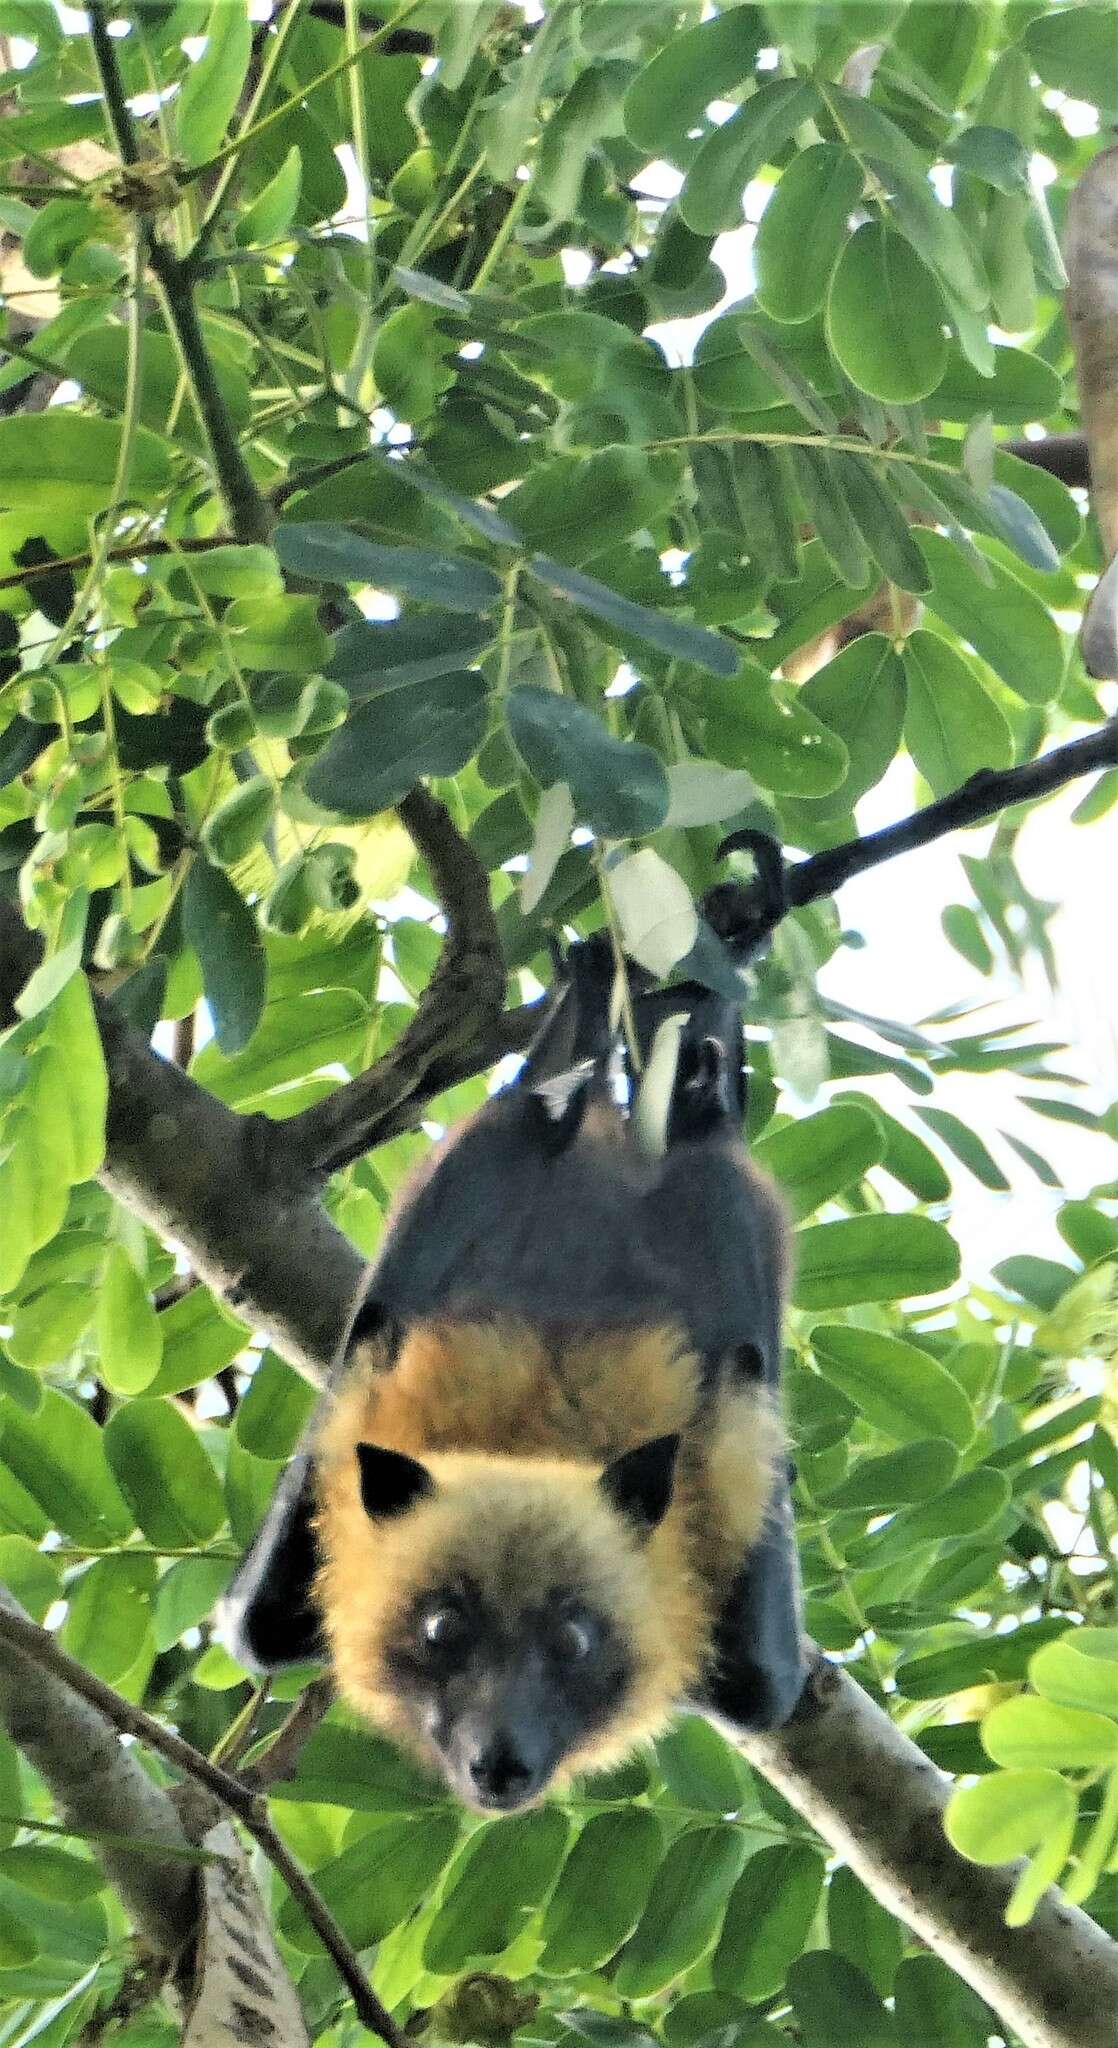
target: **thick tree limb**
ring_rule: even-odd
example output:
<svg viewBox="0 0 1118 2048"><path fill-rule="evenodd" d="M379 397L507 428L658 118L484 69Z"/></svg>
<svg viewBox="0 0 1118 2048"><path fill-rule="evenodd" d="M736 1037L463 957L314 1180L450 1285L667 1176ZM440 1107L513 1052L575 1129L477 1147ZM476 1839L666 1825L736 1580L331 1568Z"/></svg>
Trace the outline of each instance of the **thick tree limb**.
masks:
<svg viewBox="0 0 1118 2048"><path fill-rule="evenodd" d="M353 1999L358 2018L392 2048L405 2048L404 2037L370 1986L351 1947L310 1880L272 1827L265 1804L254 1789L217 1765L173 1731L124 1698L68 1655L48 1632L27 1618L9 1599L0 1603L0 1661L14 1656L50 1681L55 1688L92 1709L99 1723L135 1737L203 1787L236 1816L273 1865L323 1943Z"/></svg>
<svg viewBox="0 0 1118 2048"><path fill-rule="evenodd" d="M287 1186L288 1153L278 1156L273 1142L283 1127L232 1112L175 1066L159 1058L144 1039L124 1023L110 1001L94 999L109 1072L108 1143L102 1183L157 1231L182 1245L196 1273L252 1324L268 1330L281 1353L310 1377L319 1378L334 1351L365 1268L359 1252L330 1221L313 1192ZM0 1030L16 1020L12 1002L40 959L40 942L23 924L14 906L0 897Z"/></svg>
<svg viewBox="0 0 1118 2048"><path fill-rule="evenodd" d="M0 1586L0 1722L49 1788L60 1815L77 1833L85 1835L140 1933L162 1956L177 1956L192 1935L197 1909L197 1867L189 1860L190 1843L168 1794L147 1775L134 1754L121 1746L114 1724L87 1699L78 1695L66 1680L20 1650L7 1636L9 1622L20 1622L27 1631L35 1628L4 1587ZM97 1835L128 1837L151 1846L146 1850L98 1840Z"/></svg>
<svg viewBox="0 0 1118 2048"><path fill-rule="evenodd" d="M802 1703L791 1723L774 1736L746 1736L726 1728L742 1752L844 1859L887 1910L893 1913L970 1985L1029 2048L1118 2048L1118 1946L1090 1918L1049 1889L1030 1924L1008 1929L1002 1916L1021 1866L981 1867L965 1861L948 1843L941 1820L951 1785L850 1676L818 1654Z"/></svg>
<svg viewBox="0 0 1118 2048"><path fill-rule="evenodd" d="M1069 275L1066 311L1076 359L1076 380L1089 457L1091 496L1108 560L1118 552L1118 146L1095 155L1078 180L1069 198L1064 251Z"/></svg>

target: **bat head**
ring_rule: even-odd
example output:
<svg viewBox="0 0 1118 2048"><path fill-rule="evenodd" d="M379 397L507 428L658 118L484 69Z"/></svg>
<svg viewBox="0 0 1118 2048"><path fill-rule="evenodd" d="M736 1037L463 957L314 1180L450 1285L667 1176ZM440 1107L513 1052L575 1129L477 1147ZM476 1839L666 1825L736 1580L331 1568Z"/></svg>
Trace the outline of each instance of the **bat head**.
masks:
<svg viewBox="0 0 1118 2048"><path fill-rule="evenodd" d="M362 1568L355 1574L352 1548L359 1525L351 1513L343 1540L331 1535L331 1516L324 1517L327 1560L319 1587L339 1686L355 1704L433 1763L462 1802L485 1812L509 1812L530 1804L573 1771L614 1761L666 1719L695 1662L694 1595L670 1514L678 1435L639 1445L601 1470L556 1460L522 1460L471 1453L433 1453L423 1462L381 1445L357 1444L351 1497L360 1511Z"/></svg>

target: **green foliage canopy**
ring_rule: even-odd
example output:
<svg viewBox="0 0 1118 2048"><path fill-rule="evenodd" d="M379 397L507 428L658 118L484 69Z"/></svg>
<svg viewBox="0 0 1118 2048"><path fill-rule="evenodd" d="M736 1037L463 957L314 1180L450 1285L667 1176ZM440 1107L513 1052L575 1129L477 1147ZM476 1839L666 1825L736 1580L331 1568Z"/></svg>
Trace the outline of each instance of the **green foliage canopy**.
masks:
<svg viewBox="0 0 1118 2048"><path fill-rule="evenodd" d="M247 1703L247 1678L210 1637L209 1613L307 1417L306 1385L200 1285L181 1293L172 1251L99 1188L107 1085L83 965L145 1029L210 1014L192 1076L237 1111L288 1119L367 1066L406 1026L438 956L411 844L390 808L428 777L490 877L514 1003L545 977L548 936L611 921L633 956L733 987L735 966L697 911L724 831L750 824L809 854L854 834L856 806L903 753L923 797L1103 720L1068 633L1100 549L1075 495L1006 440L1077 425L1057 238L1069 188L1098 145L1063 97L1116 111L1118 18L1108 7L883 0L705 9L694 0L551 0L536 23L488 0L418 0L398 34L371 32L360 8L289 4L266 33L238 0L136 5L112 48L139 139L138 161L71 172L57 151L120 142L92 43L40 0L0 0L0 34L13 38L0 217L26 268L10 307L0 397L18 407L32 374L63 383L57 404L0 421L0 883L46 948L0 1047L0 1577L89 1667L211 1750ZM788 1375L808 1627L949 1771L978 1779L953 1808L952 1839L976 1858L1038 1852L1019 1904L1059 1875L1118 1933L1114 1550L1118 1472L1103 1372L1118 1246L1112 1165L1056 1211L1067 1260L1020 1256L960 1283L951 1182L1058 1187L1034 1115L1114 1138L1116 1115L1082 1107L1045 1047L954 1010L924 1026L842 1012L815 984L845 936L833 904L788 919L751 983L751 1133L802 1226ZM993 2022L709 1728L694 1720L558 1808L476 1828L415 1770L333 1711L278 1792L277 1819L401 2017L441 2002L463 1971L494 1970L540 2000L524 2040L831 2042L923 2040L979 2048ZM0 1737L0 2028L5 2043L66 2042L121 1983L124 1919L81 1842L56 1838L46 1791ZM968 899L943 909L949 942L982 975L1053 965L1045 919L1013 860L1019 814L965 865ZM419 1138L404 1137L349 1165L325 1191L330 1215L366 1255ZM278 1936L317 2040L354 2035L334 1977L301 1913L277 1897ZM1022 1132L979 1135L931 1097L952 1074L1019 1078ZM1072 1564L1049 1509L1072 1500L1092 1539ZM171 2039L170 2021L146 2015L116 2037L138 2048ZM480 1077L435 1104L445 1121L482 1099ZM1118 797L1114 774L1083 799L1085 822ZM759 218L751 260L717 238ZM898 1117L875 1094L885 1077L914 1099Z"/></svg>

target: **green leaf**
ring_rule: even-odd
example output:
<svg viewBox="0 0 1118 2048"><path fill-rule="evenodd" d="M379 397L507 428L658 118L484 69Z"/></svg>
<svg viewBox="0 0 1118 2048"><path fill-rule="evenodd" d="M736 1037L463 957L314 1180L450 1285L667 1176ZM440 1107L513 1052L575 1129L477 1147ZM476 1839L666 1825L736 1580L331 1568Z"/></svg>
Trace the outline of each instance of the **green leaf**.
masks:
<svg viewBox="0 0 1118 2048"><path fill-rule="evenodd" d="M633 65L616 59L584 68L544 126L537 157L532 196L552 221L576 217L582 182L591 153L603 138L619 136L623 133L622 100L633 77Z"/></svg>
<svg viewBox="0 0 1118 2048"><path fill-rule="evenodd" d="M305 787L315 802L346 816L367 817L399 801L422 775L454 775L469 761L484 739L487 717L487 682L479 669L452 672L368 698L357 706L311 765Z"/></svg>
<svg viewBox="0 0 1118 2048"><path fill-rule="evenodd" d="M97 1303L97 1330L101 1380L113 1393L128 1396L142 1391L154 1378L162 1359L162 1336L159 1321L146 1287L122 1244L110 1246L102 1271Z"/></svg>
<svg viewBox="0 0 1118 2048"><path fill-rule="evenodd" d="M994 1762L1009 1767L1066 1770L1098 1770L1118 1762L1118 1721L1080 1707L1057 1704L1048 1699L1025 1696L999 1703L984 1719L982 1730L983 1745Z"/></svg>
<svg viewBox="0 0 1118 2048"><path fill-rule="evenodd" d="M754 248L758 299L771 318L792 323L808 319L823 305L832 271L848 231L848 218L861 197L865 176L857 160L841 145L827 143L812 145L791 159L761 217Z"/></svg>
<svg viewBox="0 0 1118 2048"><path fill-rule="evenodd" d="M9 503L14 499L24 514L55 513L64 509L68 519L79 521L106 508L112 496L120 454L121 426L117 423L77 414L68 409L53 408L41 413L0 419L0 469ZM135 435L130 472L130 487L133 497L144 502L160 503L171 487L171 451L165 443L142 427Z"/></svg>
<svg viewBox="0 0 1118 2048"><path fill-rule="evenodd" d="M960 1273L959 1251L947 1230L927 1217L909 1214L866 1216L808 1227L797 1234L793 1300L802 1308L827 1308L871 1301L889 1301L938 1292L953 1285Z"/></svg>
<svg viewBox="0 0 1118 2048"><path fill-rule="evenodd" d="M252 1036L263 1010L266 981L266 962L256 920L227 876L206 860L196 857L190 868L183 897L183 931L201 966L206 999L212 1011L216 1041L222 1052L231 1055L240 1051Z"/></svg>
<svg viewBox="0 0 1118 2048"><path fill-rule="evenodd" d="M154 1597L153 1626L156 1651L162 1653L174 1646L189 1630L198 1626L212 1614L227 1586L234 1570L233 1562L224 1558L199 1556L177 1559L160 1579Z"/></svg>
<svg viewBox="0 0 1118 2048"><path fill-rule="evenodd" d="M967 421L976 411L989 411L997 423L1023 425L1059 410L1063 387L1059 375L1042 358L1008 345L999 345L994 352L994 375L984 378L954 349L950 350L947 371L935 395L936 412L941 418ZM1016 458L999 455L999 462Z"/></svg>
<svg viewBox="0 0 1118 2048"><path fill-rule="evenodd" d="M65 1649L90 1671L110 1684L120 1684L150 1643L152 1596L157 1578L153 1559L125 1554L97 1559L68 1590L69 1613L60 1638Z"/></svg>
<svg viewBox="0 0 1118 2048"><path fill-rule="evenodd" d="M1004 769L1013 763L1013 740L1008 721L967 661L937 634L920 629L909 636L903 652L908 701L904 725L905 741L916 765L936 797L948 796L981 769Z"/></svg>
<svg viewBox="0 0 1118 2048"><path fill-rule="evenodd" d="M213 1377L231 1363L245 1344L246 1328L227 1314L205 1286L195 1286L177 1301L158 1313L164 1353L161 1366L147 1392L156 1395L174 1395Z"/></svg>
<svg viewBox="0 0 1118 2048"><path fill-rule="evenodd" d="M625 953L660 978L666 977L675 966L689 955L698 937L699 919L690 890L677 871L650 847L644 847L609 869L608 889L619 921Z"/></svg>
<svg viewBox="0 0 1118 2048"><path fill-rule="evenodd" d="M888 1558L909 1557L918 1545L971 1535L985 1529L1002 1514L1010 1500L1011 1486L1005 1475L986 1466L961 1475L938 1497L901 1510L886 1527L870 1535L866 1551L878 1564Z"/></svg>
<svg viewBox="0 0 1118 2048"><path fill-rule="evenodd" d="M822 815L844 815L881 779L894 757L901 737L906 699L904 667L891 642L884 634L867 633L849 643L830 661L816 671L800 689L798 702L840 737L848 753L848 768L842 781L820 804Z"/></svg>
<svg viewBox="0 0 1118 2048"><path fill-rule="evenodd" d="M457 1816L447 1812L388 1820L360 1838L315 1872L315 1887L353 1946L360 1951L385 1937L430 1896L454 1848L460 1828ZM314 1953L319 1942L294 1900L288 1899L279 1913L280 1932L305 1952Z"/></svg>
<svg viewBox="0 0 1118 2048"><path fill-rule="evenodd" d="M858 1179L884 1156L884 1139L879 1125L869 1113L852 1105L832 1105L822 1111L790 1123L759 1141L755 1148L756 1161L779 1181L795 1220L801 1220Z"/></svg>
<svg viewBox="0 0 1118 2048"><path fill-rule="evenodd" d="M753 7L731 9L669 39L632 82L626 94L624 108L625 132L635 145L655 155L670 155L702 118L709 103L750 77L763 35L761 17Z"/></svg>
<svg viewBox="0 0 1118 2048"><path fill-rule="evenodd" d="M252 1455L266 1459L285 1460L291 1457L316 1401L315 1390L307 1380L275 1352L269 1349L263 1353L237 1409L234 1425L237 1438Z"/></svg>
<svg viewBox="0 0 1118 2048"><path fill-rule="evenodd" d="M456 371L451 360L458 345L441 331L432 308L413 302L396 308L384 321L377 334L372 353L372 374L384 404L400 419L416 425L427 421L436 411L443 395L455 383Z"/></svg>
<svg viewBox="0 0 1118 2048"><path fill-rule="evenodd" d="M903 511L872 461L850 455L836 458L836 467L852 516L874 560L888 579L904 589L920 594L928 588L930 578Z"/></svg>
<svg viewBox="0 0 1118 2048"><path fill-rule="evenodd" d="M560 860L570 844L575 821L575 809L570 789L565 782L559 782L541 793L527 865L520 884L520 903L523 914L528 917L538 908Z"/></svg>
<svg viewBox="0 0 1118 2048"><path fill-rule="evenodd" d="M1041 1769L1017 1770L990 1774L973 1784L956 1790L949 1799L944 1818L945 1830L953 1846L971 1862L990 1865L1007 1862L1027 1853L1049 1835L1062 1835L1075 1818L1077 1807L1075 1791L1054 1771Z"/></svg>
<svg viewBox="0 0 1118 2048"><path fill-rule="evenodd" d="M27 1537L15 1534L0 1535L0 1582L20 1603L35 1620L40 1622L61 1592L61 1574L58 1565L52 1557L38 1549Z"/></svg>
<svg viewBox="0 0 1118 2048"><path fill-rule="evenodd" d="M104 1054L89 986L83 975L72 975L52 1002L46 1023L45 1038L54 1075L64 1076L64 1085L54 1089L50 1110L65 1149L69 1173L74 1183L90 1178L99 1170L104 1158L108 1085Z"/></svg>
<svg viewBox="0 0 1118 2048"><path fill-rule="evenodd" d="M525 480L502 501L502 507L526 547L543 551L567 564L580 565L645 527L656 525L680 489L680 466L675 455L649 456L643 449L614 444L587 454L563 453L538 463Z"/></svg>
<svg viewBox="0 0 1118 2048"><path fill-rule="evenodd" d="M206 27L206 47L196 62L190 65L173 106L178 152L189 166L201 166L217 153L239 102L252 52L252 26L246 9L227 0L213 0Z"/></svg>
<svg viewBox="0 0 1118 2048"><path fill-rule="evenodd" d="M897 1684L904 1696L913 1699L937 1699L975 1686L1023 1680L1038 1648L1067 1633L1064 1619L1050 1616L1042 1620L1024 1623L1009 1633L997 1634L989 1630L977 1632L948 1648L902 1658L897 1668Z"/></svg>
<svg viewBox="0 0 1118 2048"><path fill-rule="evenodd" d="M882 1456L861 1459L849 1477L822 1497L828 1509L864 1509L870 1512L882 1512L939 1494L955 1477L959 1460L958 1448L941 1436L918 1439Z"/></svg>
<svg viewBox="0 0 1118 2048"><path fill-rule="evenodd" d="M100 1548L122 1540L135 1526L106 1458L102 1434L85 1410L58 1390L47 1387L37 1414L30 1416L8 1404L4 1415L2 1444L4 1462L12 1475L42 1508L52 1524L78 1545Z"/></svg>
<svg viewBox="0 0 1118 2048"><path fill-rule="evenodd" d="M222 631L230 633L233 653L243 668L304 674L323 668L329 657L330 640L318 622L318 602L314 597L286 595L236 598L222 616Z"/></svg>
<svg viewBox="0 0 1118 2048"><path fill-rule="evenodd" d="M956 951L983 975L991 973L995 964L995 958L987 940L977 913L968 905L947 905L941 914L941 923L945 936Z"/></svg>
<svg viewBox="0 0 1118 2048"><path fill-rule="evenodd" d="M356 622L343 628L335 638L327 675L343 684L355 703L374 694L430 679L464 667L486 646L491 636L489 629L472 618L419 615L386 623Z"/></svg>
<svg viewBox="0 0 1118 2048"><path fill-rule="evenodd" d="M106 1454L121 1490L149 1541L158 1548L174 1549L211 1540L225 1519L222 1494L218 1478L197 1434L180 1411L165 1400L147 1397L126 1403L111 1416L104 1433Z"/></svg>
<svg viewBox="0 0 1118 2048"><path fill-rule="evenodd" d="M1118 18L1110 7L1083 5L1067 11L1044 13L1033 19L1025 30L1024 41L1032 62L1044 83L1094 105L1114 105L1112 82L1118 70Z"/></svg>
<svg viewBox="0 0 1118 2048"><path fill-rule="evenodd" d="M827 338L838 362L855 387L887 403L910 404L930 395L939 383L947 366L946 309L937 281L904 238L876 221L862 225L843 249L830 284L826 315Z"/></svg>
<svg viewBox="0 0 1118 2048"><path fill-rule="evenodd" d="M66 1284L33 1294L16 1309L7 1343L11 1358L19 1365L37 1371L64 1362L72 1353L93 1315L94 1302L88 1286Z"/></svg>
<svg viewBox="0 0 1118 2048"><path fill-rule="evenodd" d="M684 829L721 822L736 816L754 799L755 787L751 778L742 771L727 770L702 761L683 761L668 767L669 807L664 823L669 828Z"/></svg>
<svg viewBox="0 0 1118 2048"><path fill-rule="evenodd" d="M550 1888L567 1849L570 1822L556 1807L546 1807L486 1826L467 1844L424 1942L423 1959L428 1969L447 1975L461 1971L472 1959L497 1955L520 1933L530 1912L540 1905Z"/></svg>
<svg viewBox="0 0 1118 2048"><path fill-rule="evenodd" d="M918 170L901 163L886 164L869 155L865 160L871 173L893 197L892 212L915 252L936 276L957 306L976 316L984 313L990 304L990 288L977 254L953 211L939 202L923 164Z"/></svg>
<svg viewBox="0 0 1118 2048"><path fill-rule="evenodd" d="M975 1426L971 1405L961 1385L947 1369L923 1350L882 1333L840 1324L819 1324L812 1330L812 1346L821 1374L859 1407L871 1424L904 1443L928 1435L946 1436L958 1449L965 1449L973 1439Z"/></svg>
<svg viewBox="0 0 1118 2048"><path fill-rule="evenodd" d="M569 786L578 819L609 839L641 835L655 830L665 820L668 804L668 782L664 765L650 747L614 738L600 719L575 702L552 691L528 686L515 689L506 700L506 719L516 748L539 784L545 788L563 780Z"/></svg>
<svg viewBox="0 0 1118 2048"><path fill-rule="evenodd" d="M920 1108L917 1113L983 1185L996 1191L1007 1192L1011 1183L985 1144L974 1130L951 1112L935 1108Z"/></svg>
<svg viewBox="0 0 1118 2048"><path fill-rule="evenodd" d="M867 554L843 488L841 459L825 449L792 447L789 451L793 471L806 514L818 541L826 551L841 577L851 588L864 588L869 578Z"/></svg>
<svg viewBox="0 0 1118 2048"><path fill-rule="evenodd" d="M633 1931L643 1911L662 1852L661 1828L653 1812L636 1807L631 1810L598 1814L590 1819L576 1842L545 1911L541 1928L545 1944L536 1967L546 1974L569 1976L598 1968L610 1958Z"/></svg>
<svg viewBox="0 0 1118 2048"><path fill-rule="evenodd" d="M423 1772L415 1762L370 1729L341 1722L333 1715L315 1730L300 1751L294 1777L283 1780L280 1796L286 1801L317 1803L376 1814L416 1813L427 1807L446 1805L447 1795L444 1781Z"/></svg>
<svg viewBox="0 0 1118 2048"><path fill-rule="evenodd" d="M725 1910L728 1893L740 1873L745 1854L745 1841L728 1825L689 1828L672 1842L655 1877L643 1915L614 1972L613 1981L621 1998L646 1998L662 1990L700 1958L713 1941Z"/></svg>
<svg viewBox="0 0 1118 2048"><path fill-rule="evenodd" d="M794 1959L799 1956L815 1916L823 1888L825 1866L822 1854L805 1844L789 1843L763 1848L750 1857L729 1898L721 1935L711 1966L715 1987L754 2002L769 1999L781 1990Z"/></svg>
<svg viewBox="0 0 1118 2048"><path fill-rule="evenodd" d="M944 152L945 158L966 172L1005 193L1029 192L1029 152L1019 137L1008 129L977 122L947 142Z"/></svg>
<svg viewBox="0 0 1118 2048"><path fill-rule="evenodd" d="M842 740L807 709L792 687L774 682L760 664L745 657L738 676L705 684L696 705L705 727L707 749L714 759L729 767L744 768L765 787L779 793L805 797L822 797L841 784L848 769L848 756Z"/></svg>
<svg viewBox="0 0 1118 2048"><path fill-rule="evenodd" d="M731 642L701 627L656 612L619 595L598 580L543 555L533 555L529 565L532 572L553 594L566 599L623 635L633 635L672 657L691 662L717 675L726 677L737 674L741 655Z"/></svg>
<svg viewBox="0 0 1118 2048"><path fill-rule="evenodd" d="M985 660L1017 695L1030 704L1048 704L1059 694L1067 660L1059 628L1043 602L1000 565L988 563L992 583L987 587L958 548L942 535L921 530L918 537L934 581L926 604Z"/></svg>
<svg viewBox="0 0 1118 2048"><path fill-rule="evenodd" d="M236 867L265 836L274 816L276 801L275 785L266 775L256 774L237 786L207 818L201 832L202 843L209 861L217 867L225 869ZM226 707L239 712L241 706Z"/></svg>
<svg viewBox="0 0 1118 2048"><path fill-rule="evenodd" d="M1113 1629L1079 1628L1059 1641L1043 1646L1030 1661L1028 1675L1037 1692L1046 1700L1068 1707L1088 1709L1118 1719L1118 1634Z"/></svg>
<svg viewBox="0 0 1118 2048"><path fill-rule="evenodd" d="M800 1956L789 1969L787 1987L805 2048L839 2048L840 2043L855 2048L900 2048L892 2017L864 1973L838 1954L820 1948Z"/></svg>
<svg viewBox="0 0 1118 2048"><path fill-rule="evenodd" d="M352 528L320 522L282 524L275 532L275 548L281 564L291 572L332 582L370 585L457 612L476 613L491 609L501 598L501 584L492 571L466 557L420 547L398 546L370 541Z"/></svg>
<svg viewBox="0 0 1118 2048"><path fill-rule="evenodd" d="M236 224L235 239L239 247L265 247L284 235L292 223L299 201L302 179L302 160L298 146L292 145L288 150L278 170L257 195Z"/></svg>
<svg viewBox="0 0 1118 2048"><path fill-rule="evenodd" d="M665 1782L679 1807L721 1816L738 1810L745 1802L749 1781L747 1771L726 1738L701 1716L687 1713L678 1718L656 1744L657 1759Z"/></svg>
<svg viewBox="0 0 1118 2048"><path fill-rule="evenodd" d="M698 235L716 235L742 224L744 188L781 149L795 130L817 110L817 94L813 83L803 78L774 79L762 84L728 120L705 139L691 163L678 199L679 211L687 226Z"/></svg>

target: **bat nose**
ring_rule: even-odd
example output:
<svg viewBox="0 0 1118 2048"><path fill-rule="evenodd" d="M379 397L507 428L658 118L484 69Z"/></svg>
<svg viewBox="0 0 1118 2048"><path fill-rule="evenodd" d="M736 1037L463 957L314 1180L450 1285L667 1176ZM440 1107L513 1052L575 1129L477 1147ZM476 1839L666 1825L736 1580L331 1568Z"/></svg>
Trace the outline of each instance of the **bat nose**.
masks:
<svg viewBox="0 0 1118 2048"><path fill-rule="evenodd" d="M513 1807L523 1802L537 1787L537 1774L509 1739L498 1736L470 1760L469 1774L480 1801L493 1807Z"/></svg>

